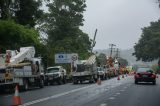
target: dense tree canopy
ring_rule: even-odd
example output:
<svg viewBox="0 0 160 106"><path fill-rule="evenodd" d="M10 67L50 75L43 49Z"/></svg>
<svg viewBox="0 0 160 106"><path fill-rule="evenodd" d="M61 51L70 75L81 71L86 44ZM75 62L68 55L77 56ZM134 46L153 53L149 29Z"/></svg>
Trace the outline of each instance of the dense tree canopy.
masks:
<svg viewBox="0 0 160 106"><path fill-rule="evenodd" d="M16 22L10 21L0 21L0 48L1 52L0 50L1 54L3 50L4 53L6 49L18 49L23 46L33 46L37 47L40 43L38 37L39 35L37 31L33 29L30 29L21 25L14 23Z"/></svg>
<svg viewBox="0 0 160 106"><path fill-rule="evenodd" d="M128 61L127 60L122 58L118 58L118 62L119 62L121 67L126 67L128 65Z"/></svg>
<svg viewBox="0 0 160 106"><path fill-rule="evenodd" d="M37 51L42 54L41 55L46 63L46 65L53 65L54 63L54 54L59 52L64 53L77 53L79 54L79 58L82 59L88 58L90 54L91 46L91 40L90 40L88 35L82 31L79 27L84 25L83 24L83 12L85 11L86 3L85 5L85 0L0 0L0 38L1 36L0 43L0 52L5 50L8 49L19 49L19 47L26 46L35 46ZM47 5L50 11L44 14L42 10L40 10L40 7L44 1L48 1ZM43 33L42 37L46 36L46 42L41 42L40 38L40 33L34 29L36 25L39 26L40 31L38 31Z"/></svg>
<svg viewBox="0 0 160 106"><path fill-rule="evenodd" d="M14 20L18 23L22 25L26 25L30 27L34 27L36 25L36 21L43 15L43 11L39 9L41 8L40 7L42 3L42 1L40 0L0 0L0 19L5 20L13 19Z"/></svg>
<svg viewBox="0 0 160 106"><path fill-rule="evenodd" d="M132 54L135 55L137 58L137 60L147 61L151 61L155 59L159 59L160 57L160 20L156 22L151 22L151 25L148 27L146 27L142 29L143 33L142 33L141 37L138 42L134 47L135 51L136 52Z"/></svg>
<svg viewBox="0 0 160 106"><path fill-rule="evenodd" d="M51 2L47 5L49 8L49 13L46 13L45 15L41 29L43 29L43 31L45 31L48 36L47 45L47 47L49 51L48 53L50 57L50 61L52 61L52 63L48 63L50 64L53 64L53 59L55 53L78 53L80 58L80 59L88 57L91 46L91 43L89 38L87 34L82 31L79 27L83 25L83 20L84 22L83 15L84 10L85 12L86 3L85 5L85 0L53 0L53 2Z"/></svg>

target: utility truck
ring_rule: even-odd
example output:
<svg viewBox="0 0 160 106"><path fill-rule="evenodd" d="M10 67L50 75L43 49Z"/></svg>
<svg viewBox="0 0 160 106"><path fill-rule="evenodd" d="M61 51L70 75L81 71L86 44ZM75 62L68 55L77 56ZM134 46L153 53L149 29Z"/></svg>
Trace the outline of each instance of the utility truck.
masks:
<svg viewBox="0 0 160 106"><path fill-rule="evenodd" d="M32 86L37 86L41 88L44 86L44 81L45 79L44 74L44 70L42 66L41 59L42 58L35 58L35 48L33 47L21 47L19 52L16 50L6 50L6 53L4 54L0 54L0 89L2 89L4 90L8 88L12 88L16 86L14 85L18 85L17 84L25 90L27 90Z"/></svg>
<svg viewBox="0 0 160 106"><path fill-rule="evenodd" d="M76 70L72 71L72 74L73 84L78 84L79 82L82 83L85 81L89 81L91 83L95 82L97 79L97 70L96 57L97 56L93 55L91 56L86 60L79 60L79 62L77 64Z"/></svg>

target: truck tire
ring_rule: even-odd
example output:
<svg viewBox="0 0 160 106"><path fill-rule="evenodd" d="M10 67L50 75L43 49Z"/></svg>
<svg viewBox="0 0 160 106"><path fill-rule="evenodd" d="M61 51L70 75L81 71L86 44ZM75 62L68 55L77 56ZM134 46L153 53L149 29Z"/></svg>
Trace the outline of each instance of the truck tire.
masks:
<svg viewBox="0 0 160 106"><path fill-rule="evenodd" d="M27 80L24 80L24 84L23 88L25 91L29 90L29 85Z"/></svg>
<svg viewBox="0 0 160 106"><path fill-rule="evenodd" d="M80 80L80 84L83 84L83 82L84 81Z"/></svg>
<svg viewBox="0 0 160 106"><path fill-rule="evenodd" d="M73 80L73 84L78 84L78 81L77 80Z"/></svg>
<svg viewBox="0 0 160 106"><path fill-rule="evenodd" d="M59 86L60 85L62 84L62 78L60 77L57 82Z"/></svg>
<svg viewBox="0 0 160 106"><path fill-rule="evenodd" d="M93 76L92 76L89 81L89 83L94 83L95 81Z"/></svg>
<svg viewBox="0 0 160 106"><path fill-rule="evenodd" d="M44 81L41 77L39 84L39 87L42 88L44 87Z"/></svg>
<svg viewBox="0 0 160 106"><path fill-rule="evenodd" d="M66 84L66 77L63 78L63 83Z"/></svg>

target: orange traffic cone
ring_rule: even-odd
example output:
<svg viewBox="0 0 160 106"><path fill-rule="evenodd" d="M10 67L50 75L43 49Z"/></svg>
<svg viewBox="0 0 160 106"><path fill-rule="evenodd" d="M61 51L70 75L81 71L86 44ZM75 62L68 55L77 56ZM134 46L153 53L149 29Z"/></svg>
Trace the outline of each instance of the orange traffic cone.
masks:
<svg viewBox="0 0 160 106"><path fill-rule="evenodd" d="M120 80L119 74L117 80Z"/></svg>
<svg viewBox="0 0 160 106"><path fill-rule="evenodd" d="M101 78L99 77L97 81L97 84L100 85L101 85Z"/></svg>
<svg viewBox="0 0 160 106"><path fill-rule="evenodd" d="M17 106L21 104L21 100L19 94L18 84L17 86L16 84L15 91L15 95L13 97L13 102L12 106Z"/></svg>

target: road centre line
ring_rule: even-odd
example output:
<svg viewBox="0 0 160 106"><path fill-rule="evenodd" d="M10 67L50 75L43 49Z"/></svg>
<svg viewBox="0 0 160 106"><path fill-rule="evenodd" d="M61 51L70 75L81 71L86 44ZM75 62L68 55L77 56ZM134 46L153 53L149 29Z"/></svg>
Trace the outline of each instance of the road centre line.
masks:
<svg viewBox="0 0 160 106"><path fill-rule="evenodd" d="M85 89L90 87L93 85L89 85L91 86L88 86L76 89L66 92L54 95L47 97L36 100L29 102L25 103L19 106L28 106L41 102L45 101L56 98L66 95L72 93Z"/></svg>
<svg viewBox="0 0 160 106"><path fill-rule="evenodd" d="M88 86L76 89L62 93L53 95L51 96L39 99L24 103L25 104L19 105L22 106L28 106L38 103L43 102L48 100L57 98L62 96L76 92L81 90L95 86L99 87L96 85L90 85ZM104 85L107 86L108 89L106 90L108 90L115 87L119 86L123 83L118 83L120 82L117 83L116 81L116 85L113 86L112 84L111 86L113 87L108 87L109 85L108 84ZM111 97L110 99L112 99L112 100L116 98L112 97L114 98ZM97 88L95 89L99 91L99 89ZM105 86L98 86L100 87L104 87Z"/></svg>
<svg viewBox="0 0 160 106"><path fill-rule="evenodd" d="M6 98L7 97L13 96L11 95L5 95L7 96L2 96Z"/></svg>

